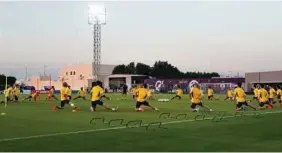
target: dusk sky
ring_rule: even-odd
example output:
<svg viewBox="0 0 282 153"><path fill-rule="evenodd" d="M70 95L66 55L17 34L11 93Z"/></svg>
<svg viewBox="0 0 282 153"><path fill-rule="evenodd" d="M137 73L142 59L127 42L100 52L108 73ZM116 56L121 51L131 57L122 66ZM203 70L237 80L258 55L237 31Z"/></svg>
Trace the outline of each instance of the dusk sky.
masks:
<svg viewBox="0 0 282 153"><path fill-rule="evenodd" d="M107 25L102 27L102 53L101 60L103 64L127 64L132 61L145 63L151 65L157 60L168 61L183 71L215 71L226 74L231 71L235 74L239 72L277 70L282 70L282 2L190 2L117 2L51 2L0 2L0 51L1 55L0 66L0 73L11 74L22 78L26 75L24 66L28 66L28 75L43 73L43 66L47 65L47 72L55 76L59 68L69 64L92 63L92 30L88 23L87 14L88 4L104 4L107 9Z"/></svg>

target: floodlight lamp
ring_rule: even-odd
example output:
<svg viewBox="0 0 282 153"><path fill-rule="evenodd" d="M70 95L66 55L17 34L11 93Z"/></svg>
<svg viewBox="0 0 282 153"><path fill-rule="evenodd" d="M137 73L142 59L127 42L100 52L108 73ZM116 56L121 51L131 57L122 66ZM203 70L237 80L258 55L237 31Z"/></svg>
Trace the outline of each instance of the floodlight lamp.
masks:
<svg viewBox="0 0 282 153"><path fill-rule="evenodd" d="M106 8L102 5L89 5L88 8L88 22L90 25L99 24L103 25L106 24Z"/></svg>

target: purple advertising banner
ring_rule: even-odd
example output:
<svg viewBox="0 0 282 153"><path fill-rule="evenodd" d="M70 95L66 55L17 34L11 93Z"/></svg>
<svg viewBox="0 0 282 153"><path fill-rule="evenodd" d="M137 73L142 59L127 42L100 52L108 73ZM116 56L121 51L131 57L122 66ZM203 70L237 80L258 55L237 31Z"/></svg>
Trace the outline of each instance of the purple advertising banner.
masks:
<svg viewBox="0 0 282 153"><path fill-rule="evenodd" d="M175 85L176 85L186 88L191 88L191 87L194 83L205 84L235 84L239 82L243 83L245 82L245 78L210 78L206 79L200 78L202 79L147 79L143 82L147 84L153 89L159 90L161 88L168 88L175 87Z"/></svg>

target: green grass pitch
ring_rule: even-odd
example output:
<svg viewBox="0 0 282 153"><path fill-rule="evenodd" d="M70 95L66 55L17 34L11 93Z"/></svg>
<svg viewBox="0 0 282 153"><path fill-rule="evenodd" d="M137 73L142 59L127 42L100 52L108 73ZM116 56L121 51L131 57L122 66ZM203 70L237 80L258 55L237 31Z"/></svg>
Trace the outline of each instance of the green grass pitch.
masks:
<svg viewBox="0 0 282 153"><path fill-rule="evenodd" d="M0 105L0 113L5 111L6 115L0 116L0 152L9 151L19 151L23 152L40 151L49 151L53 152L70 151L106 151L117 152L130 151L134 152L149 151L175 152L180 151L254 151L282 151L282 124L281 120L282 114L282 110L276 106L273 110L258 111L260 115L254 114L251 110L247 110L242 116L234 117L235 109L235 103L228 101L223 101L224 95L217 95L220 100L214 101L204 100L204 103L216 111L207 115L205 120L194 121L194 117L204 113L194 113L190 112L190 102L186 94L182 100L176 100L166 103L159 102L156 100L149 101L162 111L156 112L148 108L143 112L134 112L135 100L134 102L129 94L126 100L119 100L121 94L108 94L112 99L111 101L105 100L106 103L112 106L119 106L119 112L108 112L104 108L98 107L97 112L89 112L90 101L76 100L75 104L83 110L80 112L72 112L71 108L67 107L63 110L55 112L51 110L52 106L59 103L59 101L52 101L52 105L42 100L39 104L26 101L17 104L11 103L4 109L4 105ZM104 117L106 123L113 119L124 119L123 124L120 125L119 121L113 122L112 126L105 124L100 120L90 123L91 119L100 117ZM215 114L226 112L224 118L218 122L212 120ZM158 126L150 126L148 129L144 126L152 122L162 122L164 128L158 128ZM125 124L134 120L142 120L142 127L138 127L138 122L131 124L132 128L127 128ZM171 98L173 95L158 94L154 98ZM163 113L170 113L170 117L164 117L158 118ZM180 116L176 119L177 114L187 114ZM258 106L257 102L252 102L253 105Z"/></svg>

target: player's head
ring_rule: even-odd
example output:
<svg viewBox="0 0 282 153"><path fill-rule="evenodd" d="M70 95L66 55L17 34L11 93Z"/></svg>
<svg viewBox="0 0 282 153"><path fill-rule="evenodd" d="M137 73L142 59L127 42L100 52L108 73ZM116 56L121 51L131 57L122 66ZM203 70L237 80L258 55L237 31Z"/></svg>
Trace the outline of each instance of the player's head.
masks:
<svg viewBox="0 0 282 153"><path fill-rule="evenodd" d="M210 89L213 87L209 86L207 87Z"/></svg>
<svg viewBox="0 0 282 153"><path fill-rule="evenodd" d="M102 86L102 82L98 80L97 82L96 80L96 85L100 86L101 88Z"/></svg>
<svg viewBox="0 0 282 153"><path fill-rule="evenodd" d="M143 84L144 88L148 88L148 85L147 84Z"/></svg>
<svg viewBox="0 0 282 153"><path fill-rule="evenodd" d="M55 89L55 87L53 86L50 88Z"/></svg>
<svg viewBox="0 0 282 153"><path fill-rule="evenodd" d="M242 83L238 82L240 83L237 83L237 87L241 88L242 87Z"/></svg>
<svg viewBox="0 0 282 153"><path fill-rule="evenodd" d="M69 90L71 87L72 86L68 86Z"/></svg>
<svg viewBox="0 0 282 153"><path fill-rule="evenodd" d="M63 82L63 87L68 87L68 84L65 82Z"/></svg>
<svg viewBox="0 0 282 153"><path fill-rule="evenodd" d="M193 87L198 88L200 89L200 85L197 83L193 85Z"/></svg>
<svg viewBox="0 0 282 153"><path fill-rule="evenodd" d="M81 90L83 90L83 87L81 87Z"/></svg>

